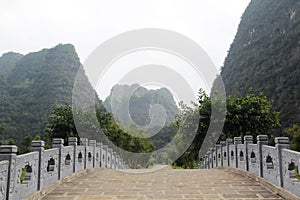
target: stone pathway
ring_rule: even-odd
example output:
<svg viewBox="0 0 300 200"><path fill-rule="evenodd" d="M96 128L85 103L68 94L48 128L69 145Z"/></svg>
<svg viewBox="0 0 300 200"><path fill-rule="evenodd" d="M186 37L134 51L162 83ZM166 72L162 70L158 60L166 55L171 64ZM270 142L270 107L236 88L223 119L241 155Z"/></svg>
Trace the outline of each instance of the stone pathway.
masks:
<svg viewBox="0 0 300 200"><path fill-rule="evenodd" d="M244 176L236 174L229 170L220 169L200 170L174 170L169 167L164 167L159 170L130 170L125 172L102 168L89 170L86 175L65 181L42 199L47 200L55 200L59 199L64 200L74 199L78 200L93 199L126 199L130 200L137 199L222 199L257 199L283 199L260 184L252 181Z"/></svg>

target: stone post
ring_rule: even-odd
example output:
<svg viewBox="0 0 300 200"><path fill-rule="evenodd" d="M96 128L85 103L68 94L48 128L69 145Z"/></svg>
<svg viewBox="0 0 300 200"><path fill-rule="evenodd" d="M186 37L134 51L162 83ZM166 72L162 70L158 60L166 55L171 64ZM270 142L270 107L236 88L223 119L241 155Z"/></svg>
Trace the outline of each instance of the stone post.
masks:
<svg viewBox="0 0 300 200"><path fill-rule="evenodd" d="M237 148L238 144L242 144L242 138L240 137L234 137L235 152L235 160L236 166L234 167L238 168L238 153Z"/></svg>
<svg viewBox="0 0 300 200"><path fill-rule="evenodd" d="M96 154L96 144L97 144L96 140L90 140L89 142L89 146L92 146L93 148L93 155L92 153L93 159L93 167L94 169L96 165L95 161L97 160L95 160Z"/></svg>
<svg viewBox="0 0 300 200"><path fill-rule="evenodd" d="M216 145L215 146L215 154L216 160L215 159L216 162L216 166L215 164L216 167L220 166L220 164L218 158L218 150L220 149L220 145L218 144Z"/></svg>
<svg viewBox="0 0 300 200"><path fill-rule="evenodd" d="M117 159L117 154L114 150L112 153L113 157L112 155L112 169L116 169L116 162L117 164L116 160L117 161L116 157Z"/></svg>
<svg viewBox="0 0 300 200"><path fill-rule="evenodd" d="M211 168L208 166L210 166L209 155L209 151L208 151L205 156L206 156L206 169L207 169Z"/></svg>
<svg viewBox="0 0 300 200"><path fill-rule="evenodd" d="M221 161L220 165L223 166L224 166L224 162L223 164L224 160L224 156L223 147L227 146L226 145L226 142L225 141L221 141L220 144L221 152L220 150L221 154L220 152L221 156L221 159L220 157ZM227 154L226 152L226 156L229 156Z"/></svg>
<svg viewBox="0 0 300 200"><path fill-rule="evenodd" d="M212 152L212 148L209 149L211 150L207 152L209 161L209 169L212 168L213 168L213 159Z"/></svg>
<svg viewBox="0 0 300 200"><path fill-rule="evenodd" d="M214 161L213 159L214 155L213 157L214 149L215 148L211 148L210 151L210 167L213 168L214 166Z"/></svg>
<svg viewBox="0 0 300 200"><path fill-rule="evenodd" d="M97 166L100 167L101 167L102 164L101 163L102 149L102 145L103 145L100 141L98 144L97 142L97 146L98 150L97 150L99 154L98 161L98 162Z"/></svg>
<svg viewBox="0 0 300 200"><path fill-rule="evenodd" d="M103 152L104 153L100 153L102 154L101 157L101 163L102 167L107 168L108 168L107 164L108 165L107 159L108 147L107 145L103 145L103 150L102 148ZM103 157L104 154L104 159Z"/></svg>
<svg viewBox="0 0 300 200"><path fill-rule="evenodd" d="M1 145L0 148L0 161L6 160L9 161L8 167L8 171L7 178L6 199L10 199L9 197L11 192L13 195L13 193L15 186L16 170L17 146L13 145ZM11 195L12 199L15 199L12 197Z"/></svg>
<svg viewBox="0 0 300 200"><path fill-rule="evenodd" d="M248 144L253 144L253 136L249 135L245 136L244 135L244 140L245 152L244 150L245 154L245 158L246 166L245 170L248 171L249 171L249 159L250 159L248 155L249 147L248 149Z"/></svg>
<svg viewBox="0 0 300 200"><path fill-rule="evenodd" d="M52 144L52 148L57 148L59 149L58 164L58 177L59 181L61 179L62 169L63 158L62 157L62 153L61 151L64 143L64 139L58 138L54 138Z"/></svg>
<svg viewBox="0 0 300 200"><path fill-rule="evenodd" d="M209 167L209 158L207 153L205 156L205 161L206 159L205 164L205 169L208 169Z"/></svg>
<svg viewBox="0 0 300 200"><path fill-rule="evenodd" d="M107 156L107 161L108 163L107 164L109 169L113 168L112 167L112 156L113 158L112 153L112 149L108 147L107 153L108 151Z"/></svg>
<svg viewBox="0 0 300 200"><path fill-rule="evenodd" d="M88 139L86 138L80 138L80 145L84 146L88 146Z"/></svg>
<svg viewBox="0 0 300 200"><path fill-rule="evenodd" d="M122 160L120 155L118 155L118 169L121 169L121 164Z"/></svg>
<svg viewBox="0 0 300 200"><path fill-rule="evenodd" d="M123 169L122 165L123 161L122 157L120 155L119 168L119 169Z"/></svg>
<svg viewBox="0 0 300 200"><path fill-rule="evenodd" d="M77 144L78 142L76 137L69 137L68 140L68 144L69 146L73 146L73 173L77 172L76 171L76 166L77 150Z"/></svg>
<svg viewBox="0 0 300 200"><path fill-rule="evenodd" d="M229 147L232 143L233 145L233 140L228 138L227 140L226 138L226 143L227 157L227 161L229 167L230 165L230 152Z"/></svg>
<svg viewBox="0 0 300 200"><path fill-rule="evenodd" d="M85 147L84 150L84 169L88 168L87 167L87 151L86 147L88 146L88 139L86 138L80 138L80 145Z"/></svg>
<svg viewBox="0 0 300 200"><path fill-rule="evenodd" d="M119 155L116 155L116 162L115 169L119 169L119 165L120 157Z"/></svg>
<svg viewBox="0 0 300 200"><path fill-rule="evenodd" d="M40 140L36 140L38 141L32 141L31 144L31 152L38 152L39 154L38 171L38 177L37 190L40 190L42 187L42 182L43 178L42 169L44 169L44 165L43 158L45 147L45 142Z"/></svg>
<svg viewBox="0 0 300 200"><path fill-rule="evenodd" d="M277 151L278 157L278 165L279 181L279 186L283 187L283 169L282 154L282 149L289 149L289 138L287 137L278 137L276 138L275 139L275 146Z"/></svg>
<svg viewBox="0 0 300 200"><path fill-rule="evenodd" d="M259 161L259 176L262 177L263 177L263 160L262 147L263 145L267 145L268 143L268 136L266 135L258 135L257 138L258 155Z"/></svg>

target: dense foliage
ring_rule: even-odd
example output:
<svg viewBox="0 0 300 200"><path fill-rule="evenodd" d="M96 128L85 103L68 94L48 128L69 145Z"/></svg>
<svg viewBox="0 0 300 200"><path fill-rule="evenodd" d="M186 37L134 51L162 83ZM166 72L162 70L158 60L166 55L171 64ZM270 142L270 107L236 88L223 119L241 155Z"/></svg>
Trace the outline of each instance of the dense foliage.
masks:
<svg viewBox="0 0 300 200"><path fill-rule="evenodd" d="M300 107L299 103L300 93L300 66L300 2L297 0L252 0L243 15L237 32L221 71L221 75L224 81L227 94L233 96L239 93L244 96L247 92L248 88L252 87L255 92L263 92L268 98L274 102L273 109L279 111L282 124L282 128L278 129L276 133L282 133L282 129L293 125L299 123L300 117Z"/></svg>
<svg viewBox="0 0 300 200"><path fill-rule="evenodd" d="M72 99L72 90L76 74L81 65L78 57L72 45L59 45L51 49L44 49L41 51L22 56L14 53L4 54L0 59L0 70L5 76L0 76L0 97L1 103L0 122L4 127L2 138L5 140L12 138L20 145L23 137L27 135L32 136L39 135L43 136L43 132L47 120L53 108L58 105L70 104Z"/></svg>
<svg viewBox="0 0 300 200"><path fill-rule="evenodd" d="M292 127L285 129L285 133L287 133L287 135L291 138L290 145L291 149L300 152L300 129L299 125L293 125Z"/></svg>
<svg viewBox="0 0 300 200"><path fill-rule="evenodd" d="M270 131L276 128L280 127L279 112L275 111L272 111L272 102L268 100L266 96L261 93L255 95L250 89L245 96L237 95L234 97L228 95L227 102L227 109L226 118L223 130L223 134L220 139L232 138L239 136L252 135L255 141L257 135L262 134L266 134L273 138L273 136Z"/></svg>
<svg viewBox="0 0 300 200"><path fill-rule="evenodd" d="M133 127L126 127L120 128L120 127L114 120L111 114L107 112L100 112L100 110L96 111L97 118L100 124L101 128L110 141L111 141L116 145L124 150L136 153L142 153L151 152L154 150L154 146L152 142L147 138L140 137L144 134Z"/></svg>
<svg viewBox="0 0 300 200"><path fill-rule="evenodd" d="M252 135L255 139L258 134L266 134L273 138L271 131L280 126L279 119L279 113L272 110L271 103L262 93L255 95L250 89L245 96L238 95L234 97L227 97L226 106L227 104L226 116L224 126L219 140L224 140L228 138L238 137L246 135ZM221 103L218 101L214 101L201 89L198 96L198 107L194 108L198 112L189 112L191 113L200 115L199 125L197 134L191 145L183 155L172 164L186 168L194 168L198 164L199 158L199 151L203 144L205 137L213 137L213 135L206 135L210 126L215 126L219 117L211 115L212 106L219 106L214 103ZM210 145L206 144L205 146L214 147L215 143L214 139L209 139Z"/></svg>
<svg viewBox="0 0 300 200"><path fill-rule="evenodd" d="M49 117L48 122L45 129L45 136L44 138L48 146L49 145L50 146L53 139L54 138L60 138L64 139L64 145L68 145L68 138L71 137L77 137L79 142L80 137L77 132L76 127L74 121L72 108L69 104L64 106L58 106L54 108Z"/></svg>
<svg viewBox="0 0 300 200"><path fill-rule="evenodd" d="M13 69L14 69L16 64L23 56L24 55L12 52L7 53L3 54L1 58L0 59L0 74L5 78L7 78L10 74Z"/></svg>
<svg viewBox="0 0 300 200"><path fill-rule="evenodd" d="M147 152L151 152L154 148L153 144L146 138L140 138L140 133L136 130L132 129L128 129L129 134L121 129L114 121L110 113L109 113L104 110L97 109L96 113L99 124L102 130L111 142L123 149L128 151L138 153ZM47 123L45 131L45 139L48 146L50 146L53 138L60 138L64 139L65 145L68 145L68 137L77 137L80 142L80 135L78 134L74 120L72 107L69 104L64 106L58 106L53 109ZM83 123L86 123L85 119ZM88 124L89 127L92 124Z"/></svg>

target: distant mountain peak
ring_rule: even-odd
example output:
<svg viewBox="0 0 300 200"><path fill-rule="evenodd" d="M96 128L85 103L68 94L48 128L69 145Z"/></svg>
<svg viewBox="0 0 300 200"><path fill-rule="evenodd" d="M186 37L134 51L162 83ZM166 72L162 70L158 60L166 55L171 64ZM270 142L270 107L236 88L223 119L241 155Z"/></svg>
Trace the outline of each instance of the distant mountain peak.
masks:
<svg viewBox="0 0 300 200"><path fill-rule="evenodd" d="M142 126L146 126L150 124L151 120L151 116L157 118L157 121L158 122L162 122L158 118L161 117L165 117L165 125L169 124L175 120L175 115L178 114L179 110L170 91L165 88L155 89L157 90L152 89L148 90L147 88L143 87L138 84L128 85L122 85L118 84L113 87L110 94L104 102L104 105L108 111L112 112L124 126L131 126L133 122L135 125ZM166 116L162 113L160 112L165 112Z"/></svg>

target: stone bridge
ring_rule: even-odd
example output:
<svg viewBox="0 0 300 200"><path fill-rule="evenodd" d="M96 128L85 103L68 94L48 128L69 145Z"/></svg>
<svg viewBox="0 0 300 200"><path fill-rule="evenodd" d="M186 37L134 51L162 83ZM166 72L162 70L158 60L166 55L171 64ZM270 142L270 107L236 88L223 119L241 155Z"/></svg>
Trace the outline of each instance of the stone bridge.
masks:
<svg viewBox="0 0 300 200"><path fill-rule="evenodd" d="M245 136L243 145L240 138L234 138L234 143L230 140L223 142L211 149L198 165L203 169L183 170L172 169L168 166L156 166L151 169L129 169L120 156L107 146L92 140L81 138L80 145L77 145L77 138L69 138L69 146L63 146L63 139L53 139L53 149L44 150L44 141L32 141L32 152L24 155L16 155L17 146L0 146L0 181L1 185L0 199L43 199L47 200L66 199L229 199L299 199L300 182L297 167L300 161L300 153L288 149L288 138L277 138L275 147L267 146L267 136L259 136L257 144L253 144L251 136Z"/></svg>

